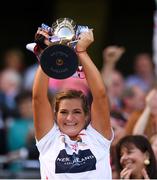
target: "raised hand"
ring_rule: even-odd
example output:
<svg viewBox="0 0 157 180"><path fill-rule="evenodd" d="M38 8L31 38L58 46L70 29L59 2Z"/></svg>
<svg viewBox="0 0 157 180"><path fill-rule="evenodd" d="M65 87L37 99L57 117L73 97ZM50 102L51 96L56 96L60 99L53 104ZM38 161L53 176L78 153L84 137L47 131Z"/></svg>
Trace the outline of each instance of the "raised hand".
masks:
<svg viewBox="0 0 157 180"><path fill-rule="evenodd" d="M104 63L116 63L124 53L125 52L125 48L124 47L114 46L108 46L108 47L104 49L103 53L103 57Z"/></svg>
<svg viewBox="0 0 157 180"><path fill-rule="evenodd" d="M79 39L77 44L76 47L76 52L79 51L77 52L86 51L87 47L94 41L93 33L92 30L87 31L89 32L84 32L79 35Z"/></svg>

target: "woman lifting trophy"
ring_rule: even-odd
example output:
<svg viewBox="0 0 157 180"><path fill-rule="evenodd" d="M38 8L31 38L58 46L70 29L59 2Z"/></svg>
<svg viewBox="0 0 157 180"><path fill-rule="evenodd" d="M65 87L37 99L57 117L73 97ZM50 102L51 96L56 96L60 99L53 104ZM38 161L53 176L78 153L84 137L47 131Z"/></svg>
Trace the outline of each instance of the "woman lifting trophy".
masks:
<svg viewBox="0 0 157 180"><path fill-rule="evenodd" d="M113 138L113 132L111 127L109 101L106 89L101 75L99 71L88 54L87 49L93 43L94 39L92 30L85 27L76 26L72 20L65 18L56 21L50 29L47 25L43 25L36 31L35 45L33 49L39 59L40 63L36 72L33 83L32 94L33 116L35 131L36 145L39 151L39 155L41 179L66 180L72 179L87 180L93 180L112 179L110 159L110 148ZM62 79L72 75L77 71L79 62L81 64L90 91L92 96L92 101L90 106L87 99L87 98L83 92L77 89L65 89L56 93L52 104L48 98L49 82L51 76L55 78ZM51 85L55 88L55 83Z"/></svg>

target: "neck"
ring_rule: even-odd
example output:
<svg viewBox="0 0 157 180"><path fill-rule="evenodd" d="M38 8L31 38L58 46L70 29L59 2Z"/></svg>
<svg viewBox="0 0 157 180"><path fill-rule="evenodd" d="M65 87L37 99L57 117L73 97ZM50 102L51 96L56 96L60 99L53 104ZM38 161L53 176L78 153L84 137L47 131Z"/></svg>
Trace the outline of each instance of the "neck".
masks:
<svg viewBox="0 0 157 180"><path fill-rule="evenodd" d="M81 138L79 134L76 136L70 137L71 140L76 141L81 141Z"/></svg>

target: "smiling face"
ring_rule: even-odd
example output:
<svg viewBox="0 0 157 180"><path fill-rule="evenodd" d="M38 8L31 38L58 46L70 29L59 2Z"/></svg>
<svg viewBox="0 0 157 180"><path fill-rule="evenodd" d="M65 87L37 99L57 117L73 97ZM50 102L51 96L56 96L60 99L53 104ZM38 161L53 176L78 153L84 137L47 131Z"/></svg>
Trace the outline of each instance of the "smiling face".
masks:
<svg viewBox="0 0 157 180"><path fill-rule="evenodd" d="M65 99L61 100L59 107L59 109L56 115L57 115L57 122L59 127L61 131L69 136L69 137L74 138L78 135L81 130L85 127L87 119L87 117L84 112L83 110L82 103L81 99L75 98L73 99Z"/></svg>
<svg viewBox="0 0 157 180"><path fill-rule="evenodd" d="M143 168L145 167L144 162L145 159L148 159L148 157L147 153L144 153L134 145L130 145L132 146L126 147L123 146L121 150L121 154L120 163L123 169L126 168L131 170L132 172L131 174L136 177L137 175L138 177L140 173Z"/></svg>

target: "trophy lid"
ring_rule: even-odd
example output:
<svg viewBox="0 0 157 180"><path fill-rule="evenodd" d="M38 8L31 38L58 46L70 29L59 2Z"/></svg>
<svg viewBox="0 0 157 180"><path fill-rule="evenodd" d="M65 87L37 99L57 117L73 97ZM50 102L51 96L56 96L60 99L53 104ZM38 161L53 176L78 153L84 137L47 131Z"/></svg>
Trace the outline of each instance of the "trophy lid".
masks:
<svg viewBox="0 0 157 180"><path fill-rule="evenodd" d="M68 18L60 18L56 20L57 21L52 24L52 28L54 31L54 35L60 38L65 40L69 40L69 41L73 39L75 36L75 31L76 25L74 21L72 19Z"/></svg>

